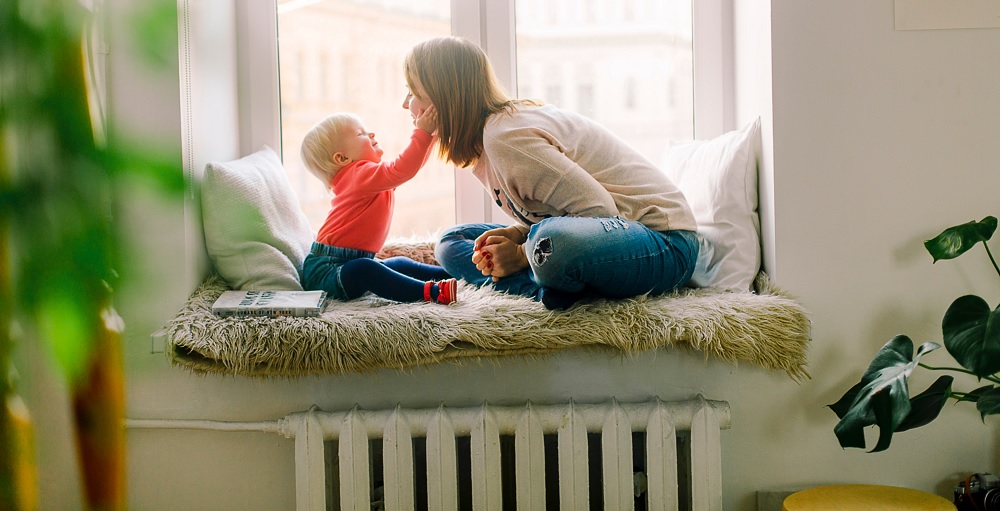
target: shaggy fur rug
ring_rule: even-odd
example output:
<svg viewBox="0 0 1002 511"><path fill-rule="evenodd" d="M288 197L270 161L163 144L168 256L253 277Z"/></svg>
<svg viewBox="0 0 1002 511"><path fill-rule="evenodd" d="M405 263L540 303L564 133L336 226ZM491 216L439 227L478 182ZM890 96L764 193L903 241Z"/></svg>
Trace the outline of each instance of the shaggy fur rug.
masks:
<svg viewBox="0 0 1002 511"><path fill-rule="evenodd" d="M167 324L167 352L172 363L199 373L218 373L265 377L364 372L382 368L404 368L450 360L517 355L538 355L573 347L600 347L617 349L627 353L666 348L690 349L734 363L746 361L771 370L784 370L793 380L808 380L807 352L811 336L811 325L805 309L761 274L754 293L733 293L710 289L691 289L669 295L622 300L596 300L582 303L564 312L549 311L532 299L501 294L491 289L459 284L459 303L448 306L423 303L395 303L370 295L350 302L328 301L320 317L242 318L216 318L211 312L212 303L228 286L219 276L212 276L202 283L175 318ZM389 245L379 256L408 255L418 260L433 262L427 245Z"/></svg>

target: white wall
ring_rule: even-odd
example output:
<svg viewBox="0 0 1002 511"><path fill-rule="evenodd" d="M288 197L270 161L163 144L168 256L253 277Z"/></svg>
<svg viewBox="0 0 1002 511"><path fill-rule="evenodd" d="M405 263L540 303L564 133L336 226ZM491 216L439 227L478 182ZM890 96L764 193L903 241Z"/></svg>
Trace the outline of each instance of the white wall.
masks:
<svg viewBox="0 0 1002 511"><path fill-rule="evenodd" d="M235 377L195 376L169 366L162 355L150 355L148 335L182 302L190 273L176 256L186 241L181 201L138 196L134 209L149 226L142 237L146 248L122 302L129 332L126 354L130 418L197 418L231 420L271 420L316 404L323 408L409 406L458 405L531 399L537 402L597 399L687 398L697 393L731 402L733 427L723 433L725 510L754 511L756 489L791 489L831 482L865 482L906 486L946 494L963 473L1000 470L998 417L983 426L971 406L948 406L934 424L896 437L888 453L842 451L832 433L836 417L825 407L852 385L881 344L897 333L907 333L919 342L938 339L937 326L952 298L973 291L998 304L999 281L979 252L932 266L920 243L947 226L999 212L999 34L997 29L895 32L891 0L741 0L735 8L737 69L736 120L739 125L758 115L763 118L767 182L773 184L774 211L766 213L767 263L776 281L799 297L811 312L814 328L809 382L799 383L744 363L737 366L685 352L646 353L631 357L571 351L533 360L515 359L346 376L263 381ZM293 441L267 434L131 430L129 434L130 509L291 509L294 501ZM122 60L113 71L115 119L126 125L143 125L179 148L177 74L154 72L152 84L133 74L131 63ZM50 447L67 444L58 387L36 373L31 401L45 416L37 417L43 509L75 509L72 451ZM140 295L156 304L152 310L136 306ZM155 291L142 291L143 282L159 286ZM116 5L133 5L138 0L116 0ZM942 351L929 360L946 362Z"/></svg>
<svg viewBox="0 0 1002 511"><path fill-rule="evenodd" d="M811 312L815 331L810 364L814 379L804 386L754 389L754 421L768 424L759 433L762 447L726 466L745 488L794 488L828 482L878 482L936 491L945 496L962 473L984 470L999 473L999 433L997 416L984 427L972 407L947 405L938 421L924 428L896 436L889 451L877 454L840 450L831 431L835 416L822 405L834 402L854 382L881 344L901 332L920 342L942 339L937 328L950 301L965 293L981 294L993 305L999 302L999 281L983 252L973 251L961 259L933 264L921 244L947 226L999 213L999 29L895 32L892 1L824 1L772 0L770 14L741 2L737 13L739 49L742 45L741 26L753 27L771 14L771 62L738 62L738 90L747 93L748 101L737 100L739 118L756 110L749 105L765 101L758 92L741 86L756 64L771 70L771 122L774 252L766 258L774 278L801 299ZM946 363L950 357L941 349L928 361ZM975 389L972 380L958 378L957 389ZM746 496L736 495L733 509L747 508ZM741 417L735 415L735 429L742 427ZM998 235L991 245L998 255ZM915 384L932 381L923 375Z"/></svg>

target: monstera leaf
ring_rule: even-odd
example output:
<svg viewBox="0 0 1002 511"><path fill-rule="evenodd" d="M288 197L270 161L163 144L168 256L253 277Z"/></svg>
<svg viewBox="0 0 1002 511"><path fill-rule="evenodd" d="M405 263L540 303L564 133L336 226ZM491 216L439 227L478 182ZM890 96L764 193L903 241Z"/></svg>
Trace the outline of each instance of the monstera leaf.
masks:
<svg viewBox="0 0 1002 511"><path fill-rule="evenodd" d="M998 415L1000 412L1000 387L997 385L987 385L967 393L957 400L975 402L977 408L981 414L983 422L987 415Z"/></svg>
<svg viewBox="0 0 1002 511"><path fill-rule="evenodd" d="M944 406L952 390L953 376L942 375L925 391L911 398L911 410L907 418L896 428L895 432L900 432L926 425L933 421L937 417Z"/></svg>
<svg viewBox="0 0 1002 511"><path fill-rule="evenodd" d="M986 242L993 236L998 224L998 219L993 216L989 216L978 222L974 221L948 228L931 240L925 241L924 245L933 258L934 263L939 260L952 259L961 255L978 243Z"/></svg>
<svg viewBox="0 0 1002 511"><path fill-rule="evenodd" d="M961 366L975 374L980 379L999 372L1000 367L999 334L999 306L992 310L986 301L975 295L967 295L959 298L953 302L945 314L942 324L944 343L947 350Z"/></svg>
<svg viewBox="0 0 1002 511"><path fill-rule="evenodd" d="M913 343L906 335L898 335L885 344L880 350L859 382L854 386L837 402L829 406L841 419L835 427L835 433L842 447L865 448L864 427L877 425L880 430L878 442L871 452L883 451L889 446L893 433L927 424L935 418L945 403L953 379L948 376L941 377L926 391L912 399L909 395L907 379L918 364L920 357L940 347L937 343L922 343L913 359Z"/></svg>

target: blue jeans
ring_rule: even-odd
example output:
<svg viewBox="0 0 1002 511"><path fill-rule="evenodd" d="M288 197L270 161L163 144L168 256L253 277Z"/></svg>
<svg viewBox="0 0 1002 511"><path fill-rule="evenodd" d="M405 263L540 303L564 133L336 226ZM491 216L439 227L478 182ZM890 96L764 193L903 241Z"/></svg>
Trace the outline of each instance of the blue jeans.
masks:
<svg viewBox="0 0 1002 511"><path fill-rule="evenodd" d="M443 268L418 262L403 256L392 257L385 260L377 260L372 252L327 245L314 242L303 264L303 286L305 290L325 290L332 299L348 300L360 297L367 291L384 298L401 302L416 302L424 300L424 282L451 278Z"/></svg>
<svg viewBox="0 0 1002 511"><path fill-rule="evenodd" d="M541 288L549 288L562 292L591 294L608 298L628 298L650 293L656 295L681 289L692 276L699 249L696 233L692 231L654 231L637 222L612 218L554 217L545 219L531 227L524 247L529 263L528 269L492 282L492 278L481 273L472 262L474 240L485 231L505 226L498 224L463 224L447 230L441 237L436 247L436 258L449 274L478 286L490 284L505 293L538 298Z"/></svg>

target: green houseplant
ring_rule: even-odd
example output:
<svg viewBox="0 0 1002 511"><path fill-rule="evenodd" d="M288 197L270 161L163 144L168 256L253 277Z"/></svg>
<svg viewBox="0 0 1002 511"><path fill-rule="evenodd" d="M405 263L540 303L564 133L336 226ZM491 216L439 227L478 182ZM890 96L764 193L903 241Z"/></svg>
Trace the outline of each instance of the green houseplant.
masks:
<svg viewBox="0 0 1002 511"><path fill-rule="evenodd" d="M95 78L87 78L95 59L90 43L97 20L84 3L53 0L3 0L0 4L0 509L30 510L39 507L37 481L32 453L33 425L28 408L20 399L13 359L14 343L36 342L41 345L67 383L85 510L125 510L124 381L121 352L122 319L115 311L116 285L129 252L119 210L120 198L137 182L164 193L179 194L184 187L178 162L113 129L105 128ZM143 4L154 13L137 12L152 24L141 25L147 44L155 44L152 27L171 27L176 21L166 1Z"/></svg>
<svg viewBox="0 0 1002 511"><path fill-rule="evenodd" d="M984 299L974 295L965 295L955 300L946 311L942 323L943 343L956 363L956 367L933 367L919 362L920 357L940 347L936 342L923 343L913 355L913 341L905 335L896 335L881 348L859 381L835 403L827 406L840 418L834 431L842 447L866 448L863 428L875 425L880 429L877 443L870 452L883 451L889 447L893 434L926 425L936 418L948 400L974 403L982 418L999 413L999 305L992 309ZM997 230L998 218L989 216L980 221L974 221L948 228L934 238L925 242L925 247L935 261L956 258L978 244L982 244L997 273L999 266L987 244ZM973 375L986 384L966 392L955 391L952 386L954 377L941 374L927 390L911 397L908 388L908 378L917 367L940 372L957 372Z"/></svg>

